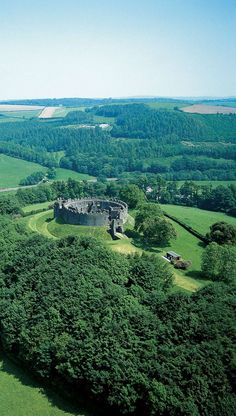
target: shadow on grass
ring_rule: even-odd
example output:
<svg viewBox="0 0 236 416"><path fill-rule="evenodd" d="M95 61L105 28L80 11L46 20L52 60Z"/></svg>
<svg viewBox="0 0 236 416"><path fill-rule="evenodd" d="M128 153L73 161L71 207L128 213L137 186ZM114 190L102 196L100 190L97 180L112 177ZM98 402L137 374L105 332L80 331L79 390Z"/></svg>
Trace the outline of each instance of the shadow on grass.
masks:
<svg viewBox="0 0 236 416"><path fill-rule="evenodd" d="M147 251L151 253L155 253L157 254L162 253L164 247L165 249L167 244L166 242L160 243L159 242L158 246L155 246L147 242L137 231L128 229L128 230L125 231L125 234L127 237L132 239L132 244L136 247L145 251Z"/></svg>
<svg viewBox="0 0 236 416"><path fill-rule="evenodd" d="M193 278L198 280L205 281L207 280L203 275L201 271L191 270L189 272L188 270L185 274L185 276Z"/></svg>
<svg viewBox="0 0 236 416"><path fill-rule="evenodd" d="M26 368L22 367L20 363L13 361L4 353L0 352L0 361L2 361L2 365L0 368L0 373L4 372L12 376L19 381L23 385L38 389L43 396L49 401L49 406L57 408L74 416L94 416L100 414L105 414L105 412L99 412L96 407L96 414L95 411L95 405L89 405L85 404L85 400L81 397L78 397L78 392L69 392L73 394L67 396L59 395L63 389L61 385L60 387L47 384L40 380ZM75 399L72 399L70 396L76 397L76 404ZM74 404L70 402L74 400ZM54 389L58 391L56 393Z"/></svg>
<svg viewBox="0 0 236 416"><path fill-rule="evenodd" d="M202 241L200 241L196 244L199 244L197 245L203 248L204 248L208 245L204 242Z"/></svg>

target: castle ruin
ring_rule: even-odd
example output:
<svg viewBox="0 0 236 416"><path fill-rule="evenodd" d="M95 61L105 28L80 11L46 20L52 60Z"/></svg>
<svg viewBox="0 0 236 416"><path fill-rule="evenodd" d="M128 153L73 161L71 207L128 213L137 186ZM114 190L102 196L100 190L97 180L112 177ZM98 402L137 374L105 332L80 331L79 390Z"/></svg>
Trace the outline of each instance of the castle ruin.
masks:
<svg viewBox="0 0 236 416"><path fill-rule="evenodd" d="M125 202L118 200L108 200L87 198L72 200L71 199L65 200L59 199L54 205L54 218L59 219L68 224L91 226L108 226L113 239L118 238L117 233L123 233L123 226L127 219L128 213L128 207Z"/></svg>

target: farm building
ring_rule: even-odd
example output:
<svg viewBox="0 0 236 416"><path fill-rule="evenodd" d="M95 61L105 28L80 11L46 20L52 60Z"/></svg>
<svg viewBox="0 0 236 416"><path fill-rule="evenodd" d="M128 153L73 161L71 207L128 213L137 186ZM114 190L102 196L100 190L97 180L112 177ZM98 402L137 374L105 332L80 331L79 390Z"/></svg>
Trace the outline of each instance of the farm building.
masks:
<svg viewBox="0 0 236 416"><path fill-rule="evenodd" d="M176 261L181 259L181 255L178 254L172 251L170 251L166 253L166 258L170 261Z"/></svg>

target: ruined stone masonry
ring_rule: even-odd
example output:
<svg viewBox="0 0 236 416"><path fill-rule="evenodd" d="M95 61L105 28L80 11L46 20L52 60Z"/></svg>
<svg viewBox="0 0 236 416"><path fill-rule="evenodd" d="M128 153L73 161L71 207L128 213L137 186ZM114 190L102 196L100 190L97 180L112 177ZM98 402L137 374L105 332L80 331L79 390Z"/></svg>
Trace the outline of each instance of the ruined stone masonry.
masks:
<svg viewBox="0 0 236 416"><path fill-rule="evenodd" d="M84 199L66 200L59 199L54 206L54 218L63 220L63 222L70 224L90 226L109 226L112 238L117 238L116 233L123 233L123 226L127 219L128 213L128 207L125 202L118 200L107 200L88 198L82 198Z"/></svg>

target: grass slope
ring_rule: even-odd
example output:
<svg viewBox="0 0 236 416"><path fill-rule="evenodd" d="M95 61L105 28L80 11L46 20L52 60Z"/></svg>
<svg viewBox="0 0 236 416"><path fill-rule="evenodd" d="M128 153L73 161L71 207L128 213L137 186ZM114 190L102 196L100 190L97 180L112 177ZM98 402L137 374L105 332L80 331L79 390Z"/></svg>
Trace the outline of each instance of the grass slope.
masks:
<svg viewBox="0 0 236 416"><path fill-rule="evenodd" d="M16 187L19 186L20 180L25 178L30 175L34 172L41 171L46 172L47 168L39 164L12 157L0 153L0 188ZM93 179L93 177L89 175L76 172L71 170L60 168L56 168L56 176L55 180L66 180L70 178L77 180L84 180Z"/></svg>
<svg viewBox="0 0 236 416"><path fill-rule="evenodd" d="M66 180L69 178L76 180L87 180L94 179L94 177L90 176L91 175L76 172L68 169L60 168L56 168L56 176L55 180Z"/></svg>
<svg viewBox="0 0 236 416"><path fill-rule="evenodd" d="M34 172L41 171L46 172L47 168L35 163L26 161L21 159L14 158L0 153L0 188L15 187L19 185L20 180L25 178L30 175Z"/></svg>
<svg viewBox="0 0 236 416"><path fill-rule="evenodd" d="M214 223L220 221L224 221L228 223L232 224L236 226L236 218L227 215L223 213L218 212L214 212L191 207L180 206L176 205L164 205L160 205L164 211L168 214L174 216L201 233L205 234L209 231L209 227Z"/></svg>
<svg viewBox="0 0 236 416"><path fill-rule="evenodd" d="M66 401L61 398L51 390L45 389L37 382L25 371L4 356L0 356L0 412L1 416L73 416L83 416L87 415L84 411L78 412Z"/></svg>
<svg viewBox="0 0 236 416"><path fill-rule="evenodd" d="M22 208L23 212L27 213L33 211L41 209L44 209L50 207L48 206L54 203L50 201L48 201L44 202L35 204L31 204L26 206Z"/></svg>

